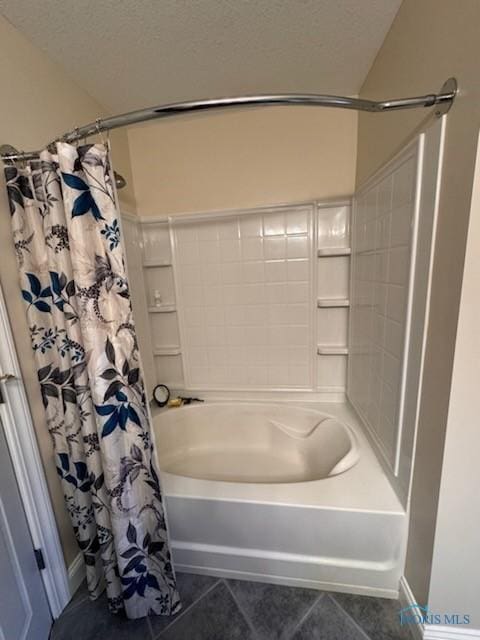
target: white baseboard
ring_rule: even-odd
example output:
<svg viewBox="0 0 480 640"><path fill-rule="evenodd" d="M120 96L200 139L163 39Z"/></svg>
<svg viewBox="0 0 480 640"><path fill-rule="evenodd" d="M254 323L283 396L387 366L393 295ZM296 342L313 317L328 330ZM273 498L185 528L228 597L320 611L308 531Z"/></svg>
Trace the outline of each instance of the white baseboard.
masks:
<svg viewBox="0 0 480 640"><path fill-rule="evenodd" d="M413 605L417 604L415 598L406 578L403 575L400 580L399 590L399 594L400 608L402 608ZM424 626L420 623L415 624L409 625L409 627L413 640L424 640Z"/></svg>
<svg viewBox="0 0 480 640"><path fill-rule="evenodd" d="M457 627L453 626L433 625L425 625L423 640L480 640L480 629L471 629L459 626Z"/></svg>
<svg viewBox="0 0 480 640"><path fill-rule="evenodd" d="M480 629L473 629L463 626L437 625L416 623L409 626L413 640L480 640ZM399 597L401 608L408 606L417 604L415 598L405 577L403 576L400 581Z"/></svg>
<svg viewBox="0 0 480 640"><path fill-rule="evenodd" d="M86 575L85 566L82 553L80 551L68 568L68 580L70 592L70 596L73 597L73 596L84 580Z"/></svg>

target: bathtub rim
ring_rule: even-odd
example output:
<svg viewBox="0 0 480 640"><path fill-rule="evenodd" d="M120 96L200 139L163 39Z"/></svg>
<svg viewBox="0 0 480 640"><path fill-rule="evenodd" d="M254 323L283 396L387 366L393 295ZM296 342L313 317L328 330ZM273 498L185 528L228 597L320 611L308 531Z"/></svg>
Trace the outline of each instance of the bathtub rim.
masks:
<svg viewBox="0 0 480 640"><path fill-rule="evenodd" d="M390 483L362 427L360 420L348 402L333 403L303 402L288 399L285 403L294 407L313 410L321 413L338 421L353 432L358 442L359 458L356 464L344 473L317 480L294 483L244 483L203 480L172 474L161 469L158 456L156 456L163 491L166 496L213 500L318 508L379 513L405 514L405 510ZM205 405L251 404L272 405L272 400L261 401L245 398L241 401L236 398L228 400L222 398L218 400L206 400ZM155 424L166 411L178 411L194 409L200 405L193 404L174 409L163 408L152 411L155 448L160 443Z"/></svg>
<svg viewBox="0 0 480 640"><path fill-rule="evenodd" d="M291 408L314 412L321 418L318 425L306 437L310 437L324 421L331 421L337 424L347 434L350 444L349 450L334 466L328 475L322 478L295 481L295 485L311 482L317 482L349 472L359 461L361 454L358 437L353 429L335 415L304 406L290 404ZM175 408L168 408L168 411L163 411L156 416L159 421L162 416L169 415L172 410L172 416L190 410L203 410L212 406L229 407L234 407L240 404L250 407L256 406L277 408L278 404L268 401L263 402L246 400L240 403L236 400L222 400L214 402L208 401L202 403L197 403ZM229 480L218 480L201 478L172 473L167 471L162 472L171 476L190 478L194 480L201 480L207 482L214 482L246 484L261 484L290 485L294 482L252 482ZM274 418L269 419L273 426L283 432L292 439L303 438L302 434L279 423ZM158 457L159 468L161 469L160 458Z"/></svg>

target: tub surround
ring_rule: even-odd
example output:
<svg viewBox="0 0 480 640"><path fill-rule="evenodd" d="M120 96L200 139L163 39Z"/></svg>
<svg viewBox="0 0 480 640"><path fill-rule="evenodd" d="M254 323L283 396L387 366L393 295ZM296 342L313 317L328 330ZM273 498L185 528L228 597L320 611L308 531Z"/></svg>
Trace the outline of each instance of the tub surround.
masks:
<svg viewBox="0 0 480 640"><path fill-rule="evenodd" d="M376 443L380 453L394 476L398 475L399 439L401 433L404 404L404 372L406 361L405 347L410 322L412 289L409 274L415 270L415 242L418 224L417 177L422 171L423 136L413 143L387 168L360 190L355 199L355 218L353 238L352 301L350 344L349 398L360 415Z"/></svg>
<svg viewBox="0 0 480 640"><path fill-rule="evenodd" d="M309 389L313 387L312 353L309 347L313 333L313 316L310 302L313 285L312 226L313 209L311 205L202 220L177 218L173 223L175 278L182 344L184 349L183 360L186 387L197 390L221 388L226 389L286 388Z"/></svg>
<svg viewBox="0 0 480 640"><path fill-rule="evenodd" d="M145 304L136 314L141 320L139 331L145 344L152 346L143 352L150 389L159 382L196 392L222 394L232 397L248 393L248 397L281 397L286 390L298 399L341 401L345 399L350 247L350 201L342 200L295 204L256 209L173 216L169 218L127 218L128 234L126 250L134 264L143 263L143 272L136 268L130 275L132 288L145 291L136 299L145 298L149 319L145 322ZM136 235L138 242L130 241Z"/></svg>
<svg viewBox="0 0 480 640"><path fill-rule="evenodd" d="M419 135L357 191L354 202L352 241L351 305L350 314L348 398L361 418L381 462L404 506L408 505L419 407L430 300L431 271L434 258L433 251L441 178L443 150L447 117L443 117Z"/></svg>

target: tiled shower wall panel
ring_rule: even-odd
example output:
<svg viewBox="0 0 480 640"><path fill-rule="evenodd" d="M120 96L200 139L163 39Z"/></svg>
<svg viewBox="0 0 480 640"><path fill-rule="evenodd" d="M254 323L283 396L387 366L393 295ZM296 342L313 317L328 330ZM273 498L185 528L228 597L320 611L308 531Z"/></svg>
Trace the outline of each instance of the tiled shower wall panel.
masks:
<svg viewBox="0 0 480 640"><path fill-rule="evenodd" d="M395 463L401 398L401 386L409 289L409 275L411 258L412 232L415 210L415 190L417 171L417 148L413 147L404 155L379 179L357 194L353 221L353 244L349 373L348 396L369 427L392 469Z"/></svg>
<svg viewBox="0 0 480 640"><path fill-rule="evenodd" d="M313 206L299 206L268 212L260 212L216 218L175 222L173 226L176 282L186 383L189 388L208 389L310 389L314 388L313 363L314 356L312 292L313 270Z"/></svg>

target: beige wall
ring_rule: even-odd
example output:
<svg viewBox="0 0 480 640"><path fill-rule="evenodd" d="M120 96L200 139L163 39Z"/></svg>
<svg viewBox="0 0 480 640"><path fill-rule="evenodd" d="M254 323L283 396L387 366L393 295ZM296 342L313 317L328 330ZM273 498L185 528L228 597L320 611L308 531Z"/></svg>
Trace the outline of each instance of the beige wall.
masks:
<svg viewBox="0 0 480 640"><path fill-rule="evenodd" d="M429 602L433 611L466 613L472 615L471 626L480 630L480 501L477 496L480 485L480 466L478 462L480 447L480 437L478 405L477 397L480 378L480 250L480 144L477 155L475 183L469 227L452 382L435 540Z"/></svg>
<svg viewBox="0 0 480 640"><path fill-rule="evenodd" d="M8 143L25 150L38 148L64 131L94 119L102 114L102 108L14 29L4 19L0 18L0 85L2 89L2 98L0 102L0 144ZM66 562L70 563L78 552L69 519L63 505L63 499L54 463L50 437L47 431L23 305L19 291L17 267L11 239L9 213L2 170L0 180L0 280L5 296L33 419L65 556ZM112 138L116 166L132 183L127 150L126 135ZM134 204L132 193L127 191L125 202L127 207L132 208Z"/></svg>
<svg viewBox="0 0 480 640"><path fill-rule="evenodd" d="M476 0L404 0L361 91L361 96L371 98L408 96L437 90L450 75L456 76L460 86L460 94L448 117L444 170L435 251L430 314L412 497L406 576L418 601L424 603L428 598L433 545L447 416L464 254L469 213L476 142L480 121L480 89L478 61L480 57L480 2ZM397 150L425 120L425 111L406 111L377 116L362 114L359 119L357 178L359 184ZM459 425L452 425L453 432Z"/></svg>
<svg viewBox="0 0 480 640"><path fill-rule="evenodd" d="M253 207L349 195L353 193L355 172L357 113L347 111L301 107L276 107L193 115L132 127L128 132L134 181L139 215L154 215Z"/></svg>

